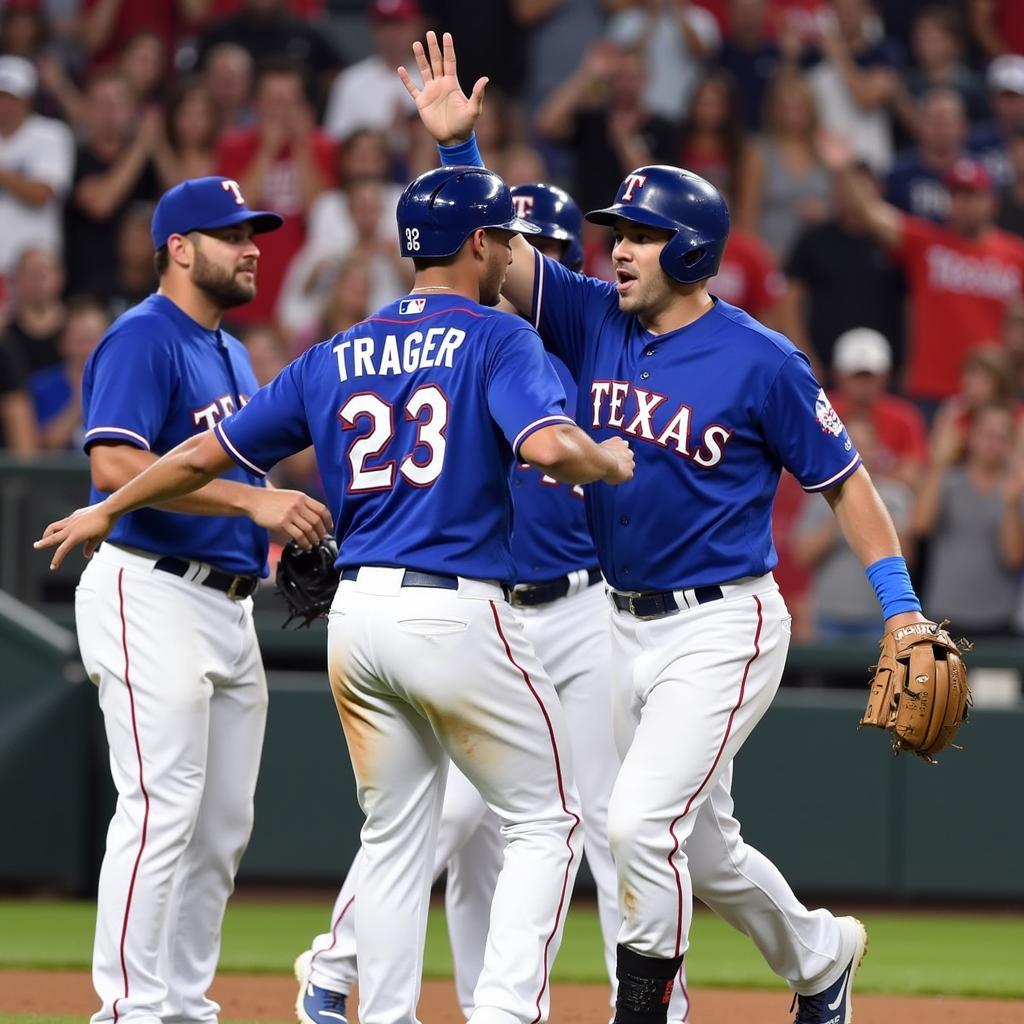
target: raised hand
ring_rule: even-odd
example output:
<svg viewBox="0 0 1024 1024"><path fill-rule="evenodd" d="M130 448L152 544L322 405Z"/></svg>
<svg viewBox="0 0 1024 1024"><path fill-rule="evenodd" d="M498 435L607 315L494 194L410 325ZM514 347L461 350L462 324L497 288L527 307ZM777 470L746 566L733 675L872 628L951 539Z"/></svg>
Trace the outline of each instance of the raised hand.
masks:
<svg viewBox="0 0 1024 1024"><path fill-rule="evenodd" d="M458 82L455 49L451 34L446 32L442 36L443 53L435 32L429 31L426 36L427 49L418 41L413 44L413 52L423 83L422 89L416 86L406 68L401 65L396 71L415 103L423 125L440 145L455 145L468 139L481 112L485 87L490 79L482 77L476 82L469 97L464 94Z"/></svg>
<svg viewBox="0 0 1024 1024"><path fill-rule="evenodd" d="M84 544L84 553L86 558L90 558L99 545L111 531L116 521L106 510L103 502L77 510L69 516L48 525L44 531L42 537L32 545L38 550L57 546L50 563L51 570L58 568L68 553L79 544Z"/></svg>

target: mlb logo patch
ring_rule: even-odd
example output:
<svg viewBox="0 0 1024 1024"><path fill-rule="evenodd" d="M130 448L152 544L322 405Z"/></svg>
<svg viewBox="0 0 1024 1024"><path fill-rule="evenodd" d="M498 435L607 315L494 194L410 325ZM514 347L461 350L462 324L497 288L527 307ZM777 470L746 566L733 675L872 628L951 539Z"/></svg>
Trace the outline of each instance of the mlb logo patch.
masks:
<svg viewBox="0 0 1024 1024"><path fill-rule="evenodd" d="M400 304L399 311L399 315L411 315L424 312L426 300L423 298L411 298L402 300Z"/></svg>

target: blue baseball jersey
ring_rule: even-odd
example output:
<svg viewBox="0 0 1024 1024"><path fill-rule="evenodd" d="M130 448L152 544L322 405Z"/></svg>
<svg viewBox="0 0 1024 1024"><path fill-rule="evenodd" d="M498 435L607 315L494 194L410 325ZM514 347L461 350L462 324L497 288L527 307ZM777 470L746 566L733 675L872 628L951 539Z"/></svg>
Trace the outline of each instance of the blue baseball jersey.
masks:
<svg viewBox="0 0 1024 1024"><path fill-rule="evenodd" d="M518 463L512 477L514 517L512 550L517 582L528 583L550 580L580 569L597 566L597 556L586 522L583 487L560 483L527 464ZM576 384L564 363L555 356L549 355L549 359L565 390L569 409L576 408Z"/></svg>
<svg viewBox="0 0 1024 1024"><path fill-rule="evenodd" d="M605 577L616 590L660 591L718 584L765 573L778 562L771 534L771 508L783 466L809 491L823 491L855 472L861 459L802 353L783 336L764 327L743 311L720 300L693 324L658 336L645 331L635 316L620 312L614 285L576 274L537 253L532 318L548 347L563 359L578 382L577 420L598 442L619 434L631 443L636 462L634 479L616 488L600 482L585 488L588 519Z"/></svg>
<svg viewBox="0 0 1024 1024"><path fill-rule="evenodd" d="M313 443L339 543L338 568L372 565L511 582L515 576L510 547L512 513L510 475L518 448L536 429L571 420L565 411L565 394L534 329L519 317L485 307L458 295L406 296L297 358L235 415L216 425L215 433L232 459L262 475L277 461Z"/></svg>
<svg viewBox="0 0 1024 1024"><path fill-rule="evenodd" d="M248 400L258 387L246 350L240 341L224 332L202 327L165 296L153 294L115 320L85 365L83 380L84 449L101 440L128 444L162 455L193 435L209 429ZM154 508L142 508L121 517L108 540L160 555L174 555L211 564L227 572L250 575L267 575L268 532L243 516L203 516L174 513ZM260 478L240 468L233 468L223 477L243 483L264 486ZM90 501L97 502L106 495L93 487Z"/></svg>

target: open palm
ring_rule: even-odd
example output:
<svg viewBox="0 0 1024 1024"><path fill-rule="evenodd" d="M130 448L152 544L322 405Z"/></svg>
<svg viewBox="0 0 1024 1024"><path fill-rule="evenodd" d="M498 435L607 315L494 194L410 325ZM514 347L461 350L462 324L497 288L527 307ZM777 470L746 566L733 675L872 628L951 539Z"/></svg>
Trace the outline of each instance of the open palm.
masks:
<svg viewBox="0 0 1024 1024"><path fill-rule="evenodd" d="M440 145L455 145L468 139L481 112L484 92L488 79L484 76L476 82L469 97L464 94L458 82L454 43L450 33L444 33L442 38L443 52L434 31L426 34L427 49L418 41L413 44L413 52L423 83L422 89L416 86L406 68L401 66L396 71L415 102L423 125Z"/></svg>

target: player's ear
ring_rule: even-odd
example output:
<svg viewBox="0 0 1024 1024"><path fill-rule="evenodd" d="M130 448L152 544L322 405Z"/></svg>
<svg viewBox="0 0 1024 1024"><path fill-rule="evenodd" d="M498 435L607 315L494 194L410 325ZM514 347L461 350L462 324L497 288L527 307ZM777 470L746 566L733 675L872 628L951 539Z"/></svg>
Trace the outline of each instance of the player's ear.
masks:
<svg viewBox="0 0 1024 1024"><path fill-rule="evenodd" d="M170 262L186 269L192 265L194 244L189 236L177 234L173 234L168 237L167 248Z"/></svg>
<svg viewBox="0 0 1024 1024"><path fill-rule="evenodd" d="M484 260L486 255L486 244L487 234L484 228L479 228L474 230L467 240L467 244L471 250L475 259Z"/></svg>

